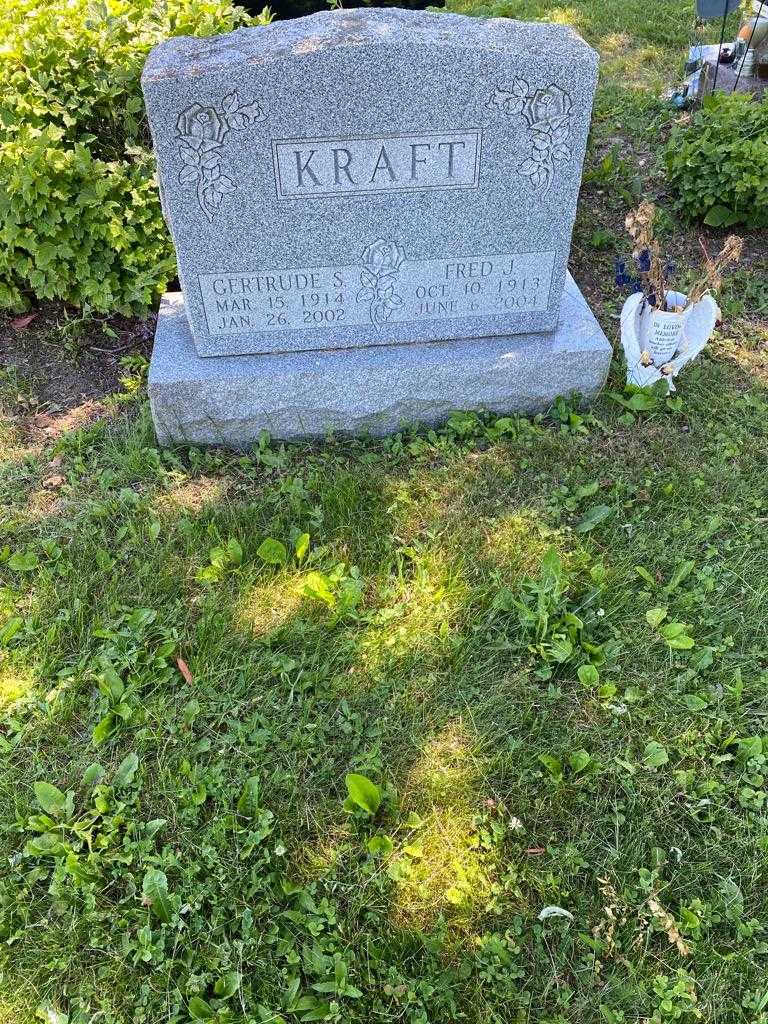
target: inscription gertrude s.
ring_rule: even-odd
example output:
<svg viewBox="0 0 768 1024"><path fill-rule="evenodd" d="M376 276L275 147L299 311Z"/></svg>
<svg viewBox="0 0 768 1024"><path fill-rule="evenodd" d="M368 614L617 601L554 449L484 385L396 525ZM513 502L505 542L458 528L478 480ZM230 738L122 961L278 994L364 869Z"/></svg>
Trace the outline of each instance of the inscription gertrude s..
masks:
<svg viewBox="0 0 768 1024"><path fill-rule="evenodd" d="M415 261L405 260L381 282L383 295L391 297L384 317L376 300L377 289L369 285L370 267L366 262L341 267L276 269L244 274L200 275L199 281L210 334L219 336L247 332L272 332L333 326L337 327L391 323L440 321L482 316L511 317L518 313L548 309L554 252L457 257Z"/></svg>
<svg viewBox="0 0 768 1024"><path fill-rule="evenodd" d="M478 185L482 135L480 131L464 131L454 133L398 134L369 137L348 137L332 139L300 139L274 140L272 144L274 173L278 196L284 198L310 198L349 193L370 194L399 191L419 191L427 189L475 189Z"/></svg>

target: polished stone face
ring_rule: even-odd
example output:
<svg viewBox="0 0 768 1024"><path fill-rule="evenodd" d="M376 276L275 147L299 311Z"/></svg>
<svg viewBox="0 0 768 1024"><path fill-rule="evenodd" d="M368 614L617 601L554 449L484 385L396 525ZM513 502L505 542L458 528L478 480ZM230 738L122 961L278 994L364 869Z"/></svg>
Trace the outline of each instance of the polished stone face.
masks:
<svg viewBox="0 0 768 1024"><path fill-rule="evenodd" d="M557 325L597 71L597 55L567 27L396 10L339 10L208 39L172 39L152 51L142 80L157 155L165 212L175 241L186 308L196 349L203 356L302 351L520 334L552 330Z"/></svg>

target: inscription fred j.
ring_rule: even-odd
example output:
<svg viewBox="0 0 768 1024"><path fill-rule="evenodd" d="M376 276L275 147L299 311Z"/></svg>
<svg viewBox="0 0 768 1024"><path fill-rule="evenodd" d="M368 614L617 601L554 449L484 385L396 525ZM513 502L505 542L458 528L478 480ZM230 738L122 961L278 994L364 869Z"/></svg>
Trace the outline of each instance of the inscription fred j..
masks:
<svg viewBox="0 0 768 1024"><path fill-rule="evenodd" d="M293 268L244 273L200 275L199 281L210 334L216 336L255 332L274 332L302 329L407 323L420 323L476 317L511 317L518 313L547 310L554 262L554 251L536 253L491 255L398 262L396 267L390 266L371 283L371 259L355 265L326 268ZM391 243L378 242L364 250L367 255L375 247Z"/></svg>
<svg viewBox="0 0 768 1024"><path fill-rule="evenodd" d="M371 194L400 191L419 191L427 189L473 189L478 187L482 132L478 131L447 133L404 134L330 139L303 139L273 140L272 147L275 179L278 196L282 198L313 198L352 193Z"/></svg>

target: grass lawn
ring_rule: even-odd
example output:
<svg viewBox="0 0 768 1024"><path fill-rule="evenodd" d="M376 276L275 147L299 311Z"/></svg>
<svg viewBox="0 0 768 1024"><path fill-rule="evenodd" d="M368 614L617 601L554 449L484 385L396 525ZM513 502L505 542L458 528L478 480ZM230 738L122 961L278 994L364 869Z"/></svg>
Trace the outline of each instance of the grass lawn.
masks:
<svg viewBox="0 0 768 1024"><path fill-rule="evenodd" d="M118 397L61 411L35 397L52 374L74 374L84 356L54 311L41 315L25 334L49 362L41 379L7 370L0 389L6 413L0 435L0 1022L67 1024L258 1024L322 1020L376 1024L618 1024L636 1021L768 1022L768 941L766 765L768 758L768 397L766 239L747 237L747 260L721 298L727 320L708 351L680 380L679 398L628 410L618 360L606 395L587 414L561 402L546 417L488 420L458 413L441 432L306 447L265 443L248 455L157 450L143 390L141 357L130 357ZM611 278L624 215L642 193L665 209L668 242L685 273L698 249L698 234L675 222L656 159L671 119L658 94L679 72L690 35L692 4L661 0L511 0L473 11L572 22L605 57L571 265L614 342L621 301ZM376 786L360 800L370 808L345 809L347 773L363 774Z"/></svg>

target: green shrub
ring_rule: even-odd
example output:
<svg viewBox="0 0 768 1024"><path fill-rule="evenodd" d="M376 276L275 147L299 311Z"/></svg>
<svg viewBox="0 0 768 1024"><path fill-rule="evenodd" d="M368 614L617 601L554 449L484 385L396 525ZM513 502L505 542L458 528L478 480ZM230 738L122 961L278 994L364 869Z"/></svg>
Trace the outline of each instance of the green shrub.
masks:
<svg viewBox="0 0 768 1024"><path fill-rule="evenodd" d="M173 35L208 35L270 20L268 10L255 19L227 0L7 0L0 31L0 307L23 309L29 297L60 300L99 311L139 311L147 307L175 275L175 257L162 217L140 87L141 70L151 46Z"/></svg>
<svg viewBox="0 0 768 1024"><path fill-rule="evenodd" d="M711 226L725 226L742 223L749 227L768 226L768 103L756 101L743 94L719 94L708 98L687 124L675 128L665 152L665 159L670 181L678 196L678 208L690 219L699 219Z"/></svg>

